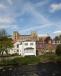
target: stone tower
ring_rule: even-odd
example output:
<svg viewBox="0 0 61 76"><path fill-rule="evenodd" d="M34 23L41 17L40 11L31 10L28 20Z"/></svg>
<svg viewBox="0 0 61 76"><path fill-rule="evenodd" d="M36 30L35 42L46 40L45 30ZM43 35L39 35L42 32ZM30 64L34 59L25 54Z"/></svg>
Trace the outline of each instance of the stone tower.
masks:
<svg viewBox="0 0 61 76"><path fill-rule="evenodd" d="M18 32L16 31L13 32L13 37L12 38L14 42L15 42L19 40L20 40L20 36Z"/></svg>

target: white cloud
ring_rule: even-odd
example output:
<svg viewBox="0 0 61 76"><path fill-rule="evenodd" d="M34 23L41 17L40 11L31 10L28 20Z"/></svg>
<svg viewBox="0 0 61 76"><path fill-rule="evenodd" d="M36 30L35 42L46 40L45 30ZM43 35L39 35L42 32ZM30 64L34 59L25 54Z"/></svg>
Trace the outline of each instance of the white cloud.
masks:
<svg viewBox="0 0 61 76"><path fill-rule="evenodd" d="M6 6L2 4L0 4L0 8L6 8Z"/></svg>
<svg viewBox="0 0 61 76"><path fill-rule="evenodd" d="M49 0L44 0L39 2L38 2L35 4L33 4L37 7L41 7L49 2L47 1Z"/></svg>
<svg viewBox="0 0 61 76"><path fill-rule="evenodd" d="M44 25L41 25L43 26L39 25L30 27L25 28L25 31L24 28L21 30L18 31L25 33L26 32L28 32L40 30L44 28L44 29L49 26L52 26L48 24Z"/></svg>
<svg viewBox="0 0 61 76"><path fill-rule="evenodd" d="M0 11L5 10L8 8L3 4L0 4Z"/></svg>
<svg viewBox="0 0 61 76"><path fill-rule="evenodd" d="M8 16L1 16L0 19L0 30L1 28L8 29L13 29L18 25L15 25L15 21L16 22L14 17Z"/></svg>
<svg viewBox="0 0 61 76"><path fill-rule="evenodd" d="M4 16L0 17L0 24L11 24L11 23L15 22L14 18L9 16Z"/></svg>
<svg viewBox="0 0 61 76"><path fill-rule="evenodd" d="M37 18L37 23L44 25L43 24L45 25L48 24L51 24L49 20L46 18L40 13L36 10L35 6L31 5L33 4L28 3L24 6L23 13L22 11L23 15L26 11L31 13L36 20Z"/></svg>
<svg viewBox="0 0 61 76"><path fill-rule="evenodd" d="M47 34L38 34L38 36L45 37L50 36Z"/></svg>
<svg viewBox="0 0 61 76"><path fill-rule="evenodd" d="M12 24L10 23L17 21L14 19L18 16L21 16L27 12L31 13L32 15L36 20L35 24L36 22L36 24L40 24L42 25L37 25L35 26L34 24L34 28L30 28L29 30L31 30L36 29L36 30L40 28L46 27L52 24L51 23L51 22L40 13L36 10L36 7L32 4L28 2L23 5L22 3L22 7L24 7L20 9L20 8L18 9L22 11L18 14L15 12L13 12L14 13L11 17L11 13L9 16L10 17L6 16L2 17L0 17L0 25L1 23L6 24ZM12 0L7 0L9 4L12 4ZM5 11L8 11L7 15L8 15L8 13L9 13L10 13L9 10L10 8L6 10ZM28 31L28 28L25 30ZM12 14L12 10L11 12ZM16 14L15 15L15 13L16 13ZM32 25L31 24L31 26L32 26Z"/></svg>
<svg viewBox="0 0 61 76"><path fill-rule="evenodd" d="M61 34L61 30L59 30L57 31L53 32L56 34Z"/></svg>
<svg viewBox="0 0 61 76"><path fill-rule="evenodd" d="M60 28L60 26L58 26L58 24L50 22L50 20L48 18L44 17L44 13L43 15L40 10L40 13L37 9L38 6L39 8L39 6L43 8L42 6L46 4L47 2L46 1L41 3L42 2L34 4L30 2L25 2L24 4L23 0L17 0L19 1L16 0L14 4L14 1L12 0L6 0L8 4L6 5L8 6L2 5L0 5L0 9L3 9L7 12L2 13L5 15L2 17L0 15L0 28L5 28L12 29L12 31L15 30L19 31L23 33L23 32L26 33L24 32L29 32L34 30L38 31L36 30L40 30L42 33L41 29L46 29L44 28L49 27L53 25L54 26L56 26ZM31 19L33 20L33 25L31 21L30 19L29 21L29 26L27 21L26 23L25 20L24 15L23 17L21 16L26 14L27 13L31 13L31 17L32 15ZM54 5L56 4L51 4L50 6L51 10L55 12L56 10L57 12L58 8L59 8L59 11L61 7L60 8L56 5L58 4ZM17 20L18 18L18 16L23 23L22 19L23 20L24 18L24 22L26 27L25 28L23 24L23 28L22 26L21 28L22 24L17 25L17 24L19 20ZM61 3L60 5L59 3L59 6L61 6ZM19 9L20 12L18 12ZM21 23L20 21L19 23ZM11 5L13 6L10 6ZM16 7L13 7L14 6Z"/></svg>
<svg viewBox="0 0 61 76"><path fill-rule="evenodd" d="M22 30L23 32L27 31L27 32L35 30L39 30L38 29L40 30L42 28L48 27L52 25L53 25L53 23L49 21L49 20L36 10L35 6L34 6L30 3L26 3L28 4L25 4L23 9L22 10L21 16L22 15L26 13L26 12L30 12L32 15L34 19L35 17L35 21L36 25L32 26L34 25L32 23L31 27L29 27L24 30Z"/></svg>
<svg viewBox="0 0 61 76"><path fill-rule="evenodd" d="M53 12L61 10L61 3L54 3L56 4L51 4L50 7L50 12L52 12L53 14Z"/></svg>
<svg viewBox="0 0 61 76"><path fill-rule="evenodd" d="M11 25L6 25L2 24L1 26L0 24L0 29L6 29L14 31L15 30L19 30L19 29L18 25L13 25L15 24Z"/></svg>
<svg viewBox="0 0 61 76"><path fill-rule="evenodd" d="M12 0L7 0L10 5L14 4L13 3Z"/></svg>
<svg viewBox="0 0 61 76"><path fill-rule="evenodd" d="M0 25L0 29L4 29L3 28L5 29L9 27L8 25Z"/></svg>

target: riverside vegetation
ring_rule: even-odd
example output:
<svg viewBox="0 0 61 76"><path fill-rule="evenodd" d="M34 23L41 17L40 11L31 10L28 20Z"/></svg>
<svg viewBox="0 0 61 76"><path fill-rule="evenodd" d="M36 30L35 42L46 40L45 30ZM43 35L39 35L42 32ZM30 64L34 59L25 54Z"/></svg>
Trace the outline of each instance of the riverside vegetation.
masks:
<svg viewBox="0 0 61 76"><path fill-rule="evenodd" d="M9 59L5 59L3 58L0 62L0 66L15 65L29 65L33 64L31 65L36 64L42 63L53 62L61 62L61 56L53 55L44 55L40 56L30 56L20 57L16 57L12 59L7 58Z"/></svg>
<svg viewBox="0 0 61 76"><path fill-rule="evenodd" d="M5 30L1 30L3 31L0 31L0 56L1 56L3 57L0 57L0 66L3 65L1 66L8 65L16 65L29 64L37 64L43 62L41 63L52 62L61 62L61 44L58 45L56 49L56 54L47 54L39 56L28 56L22 57L17 55L16 57L12 56L10 56L10 58L8 57L4 57L3 55L4 51L5 51L8 56L9 56L8 53L8 48L12 48L13 46L12 39L8 37ZM11 57L12 57L14 58L12 59Z"/></svg>

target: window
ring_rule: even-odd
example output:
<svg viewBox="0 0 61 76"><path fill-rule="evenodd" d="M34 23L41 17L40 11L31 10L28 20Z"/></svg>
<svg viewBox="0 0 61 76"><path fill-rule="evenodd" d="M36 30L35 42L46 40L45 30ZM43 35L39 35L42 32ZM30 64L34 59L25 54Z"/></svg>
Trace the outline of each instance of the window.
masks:
<svg viewBox="0 0 61 76"><path fill-rule="evenodd" d="M17 44L17 48L19 48L19 44Z"/></svg>
<svg viewBox="0 0 61 76"><path fill-rule="evenodd" d="M25 43L25 45L28 45L28 43Z"/></svg>
<svg viewBox="0 0 61 76"><path fill-rule="evenodd" d="M26 53L33 53L34 49L35 48L25 48L24 51Z"/></svg>
<svg viewBox="0 0 61 76"><path fill-rule="evenodd" d="M33 53L35 51L33 50L24 50L24 53Z"/></svg>
<svg viewBox="0 0 61 76"><path fill-rule="evenodd" d="M16 51L19 52L19 50Z"/></svg>
<svg viewBox="0 0 61 76"><path fill-rule="evenodd" d="M33 45L33 43L30 43L30 45Z"/></svg>
<svg viewBox="0 0 61 76"><path fill-rule="evenodd" d="M22 45L22 42L19 44Z"/></svg>

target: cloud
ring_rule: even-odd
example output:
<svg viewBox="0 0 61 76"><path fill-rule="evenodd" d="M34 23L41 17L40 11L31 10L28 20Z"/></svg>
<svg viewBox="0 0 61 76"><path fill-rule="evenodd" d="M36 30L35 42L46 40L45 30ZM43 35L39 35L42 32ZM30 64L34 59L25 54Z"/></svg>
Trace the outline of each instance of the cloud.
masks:
<svg viewBox="0 0 61 76"><path fill-rule="evenodd" d="M4 29L2 28L7 29L12 27L12 25L6 25L2 24L2 26L0 23L0 29Z"/></svg>
<svg viewBox="0 0 61 76"><path fill-rule="evenodd" d="M8 8L3 4L0 4L0 11L5 10Z"/></svg>
<svg viewBox="0 0 61 76"><path fill-rule="evenodd" d="M19 17L19 16L21 17L23 15L27 12L32 14L32 18L34 18L35 19L35 23L34 24L37 24L36 27L33 28L38 29L39 26L40 26L41 29L42 27L47 27L46 25L50 25L51 24L48 19L46 19L42 14L37 11L35 6L32 4L33 3L27 2L24 4L24 2L21 1L20 2L22 2L22 5L21 5L23 8L20 8L18 7L18 5L17 5L17 8L14 10L14 9L11 9L11 8L8 9L4 11L6 11L7 16L10 13L9 17L5 16L4 17L0 17L0 25L2 23L4 24L5 23L6 24L7 23L7 24L10 24L10 23L15 22L16 23L17 21L16 21L16 17ZM14 11L17 10L17 8L19 8L19 9L21 12L19 14ZM7 0L10 5L12 3L12 0ZM9 9L11 10L9 13ZM38 26L38 24L41 24ZM11 14L13 14L12 16ZM41 3L42 6L42 3ZM8 14L7 11L8 11ZM24 5L23 4L24 4ZM7 7L8 7L8 6ZM13 10L13 11L12 11ZM11 13L10 12L11 12ZM21 19L21 18L20 18ZM15 21L16 21L16 22ZM26 25L26 24L25 24ZM32 25L31 26L32 26ZM35 25L34 26L35 26Z"/></svg>
<svg viewBox="0 0 61 76"><path fill-rule="evenodd" d="M16 25L15 24L16 21L14 17L10 16L0 16L0 30L1 28L8 29L15 28Z"/></svg>
<svg viewBox="0 0 61 76"><path fill-rule="evenodd" d="M2 4L1 4L0 3L0 8L4 8L5 10L6 6Z"/></svg>
<svg viewBox="0 0 61 76"><path fill-rule="evenodd" d="M12 14L12 11L10 11L11 9L8 4L7 6L3 1L1 4L0 2L0 30L2 28L6 29L10 29L15 27L16 25L15 26L16 21L15 17L12 15L14 12Z"/></svg>
<svg viewBox="0 0 61 76"><path fill-rule="evenodd" d="M23 14L27 12L31 13L33 17L38 21L36 22L43 25L44 23L44 25L49 24L50 24L50 21L46 18L42 15L44 14L42 14L36 10L35 5L34 7L31 3L27 3L24 7L22 14L23 12Z"/></svg>
<svg viewBox="0 0 61 76"><path fill-rule="evenodd" d="M0 24L10 24L16 21L15 20L13 17L7 16L3 16L1 17L0 18Z"/></svg>
<svg viewBox="0 0 61 76"><path fill-rule="evenodd" d="M4 29L3 28L5 29L10 27L8 25L4 26L6 25L0 25L0 29Z"/></svg>
<svg viewBox="0 0 61 76"><path fill-rule="evenodd" d="M61 30L59 30L57 31L53 32L56 34L61 34Z"/></svg>
<svg viewBox="0 0 61 76"><path fill-rule="evenodd" d="M43 30L46 30L47 33L49 27L50 30L50 26L52 30L52 28L55 30L60 30L61 24L60 26L57 24L52 22L47 18L45 18L47 17L43 15L45 14L41 12L42 10L38 10L39 7L43 8L43 11L45 9L42 7L45 7L43 6L47 4L48 6L48 0L47 1L45 0L44 1L42 0L42 2L40 1L41 2L32 3L32 2L28 0L25 2L25 0L6 0L6 2L1 2L5 4L1 4L0 2L1 6L0 4L0 12L2 10L3 9L5 11L1 12L0 13L1 14L0 17L0 28L4 28L11 29L10 31L14 31L15 30L23 33L30 32L34 30L38 32L41 31L39 32L43 32ZM60 10L61 7L59 8L57 5L61 6L61 4L60 3L58 4L51 4L50 6L50 10L54 12L58 10ZM51 26L53 26L56 28L57 26L57 29L55 29Z"/></svg>
<svg viewBox="0 0 61 76"><path fill-rule="evenodd" d="M42 29L42 28L46 28L46 27L52 26L54 24L48 20L47 18L43 16L43 14L42 14L36 10L36 7L33 4L30 3L29 2L24 5L24 8L22 9L22 14L21 15L24 15L27 12L32 14L32 18L33 18L32 20L34 21L35 20L35 23L34 24L29 24L28 26L30 26L28 27L24 30L24 28L21 30L22 32L29 32L30 31L36 30L36 31ZM33 19L35 19L33 20ZM31 22L31 21L30 22ZM31 26L31 27L30 27Z"/></svg>
<svg viewBox="0 0 61 76"><path fill-rule="evenodd" d="M38 34L38 36L42 37L46 37L50 35L46 34Z"/></svg>
<svg viewBox="0 0 61 76"><path fill-rule="evenodd" d="M33 4L37 7L41 7L49 2L47 1L49 0L44 0L39 2L38 2L35 4Z"/></svg>
<svg viewBox="0 0 61 76"><path fill-rule="evenodd" d="M50 25L48 24L44 25L40 26L42 25L33 26L25 28L23 28L22 30L18 30L23 33L28 32L35 31L39 30L44 29L47 27L51 26L51 23ZM24 29L25 29L25 30L24 31Z"/></svg>
<svg viewBox="0 0 61 76"><path fill-rule="evenodd" d="M25 25L26 27L25 28L23 24L23 28L22 26L21 28L22 24L17 25L16 24L15 29L19 31L20 32L25 33L26 32L30 32L34 30L37 31L38 30L45 29L47 27L54 25L53 23L49 21L45 16L44 18L44 15L37 11L35 6L32 4L28 2L29 3L25 3L22 7L24 8L18 10L22 10L21 11L18 15L16 12L16 15L14 12L14 16L15 15L18 17L20 16L20 19L22 19L25 17L22 18L22 16L26 13L31 13L32 17L33 18L30 18L34 21L35 20L35 23L31 24L31 21L29 21L29 25L27 24L27 27L26 24L27 22L25 22ZM14 27L11 28L14 29ZM16 22L17 22L17 21L16 20ZM21 25L21 26L20 27L20 25ZM20 28L18 28L18 27L19 27ZM21 30L20 31L20 29L21 29ZM24 29L25 29L25 30L24 31ZM34 20L33 20L33 19L34 19ZM17 29L16 29L16 28L17 28Z"/></svg>
<svg viewBox="0 0 61 76"><path fill-rule="evenodd" d="M11 0L7 0L10 5L14 4L13 3L13 1Z"/></svg>
<svg viewBox="0 0 61 76"><path fill-rule="evenodd" d="M54 3L56 4L51 4L50 7L50 12L52 12L53 14L53 12L61 10L61 3Z"/></svg>

